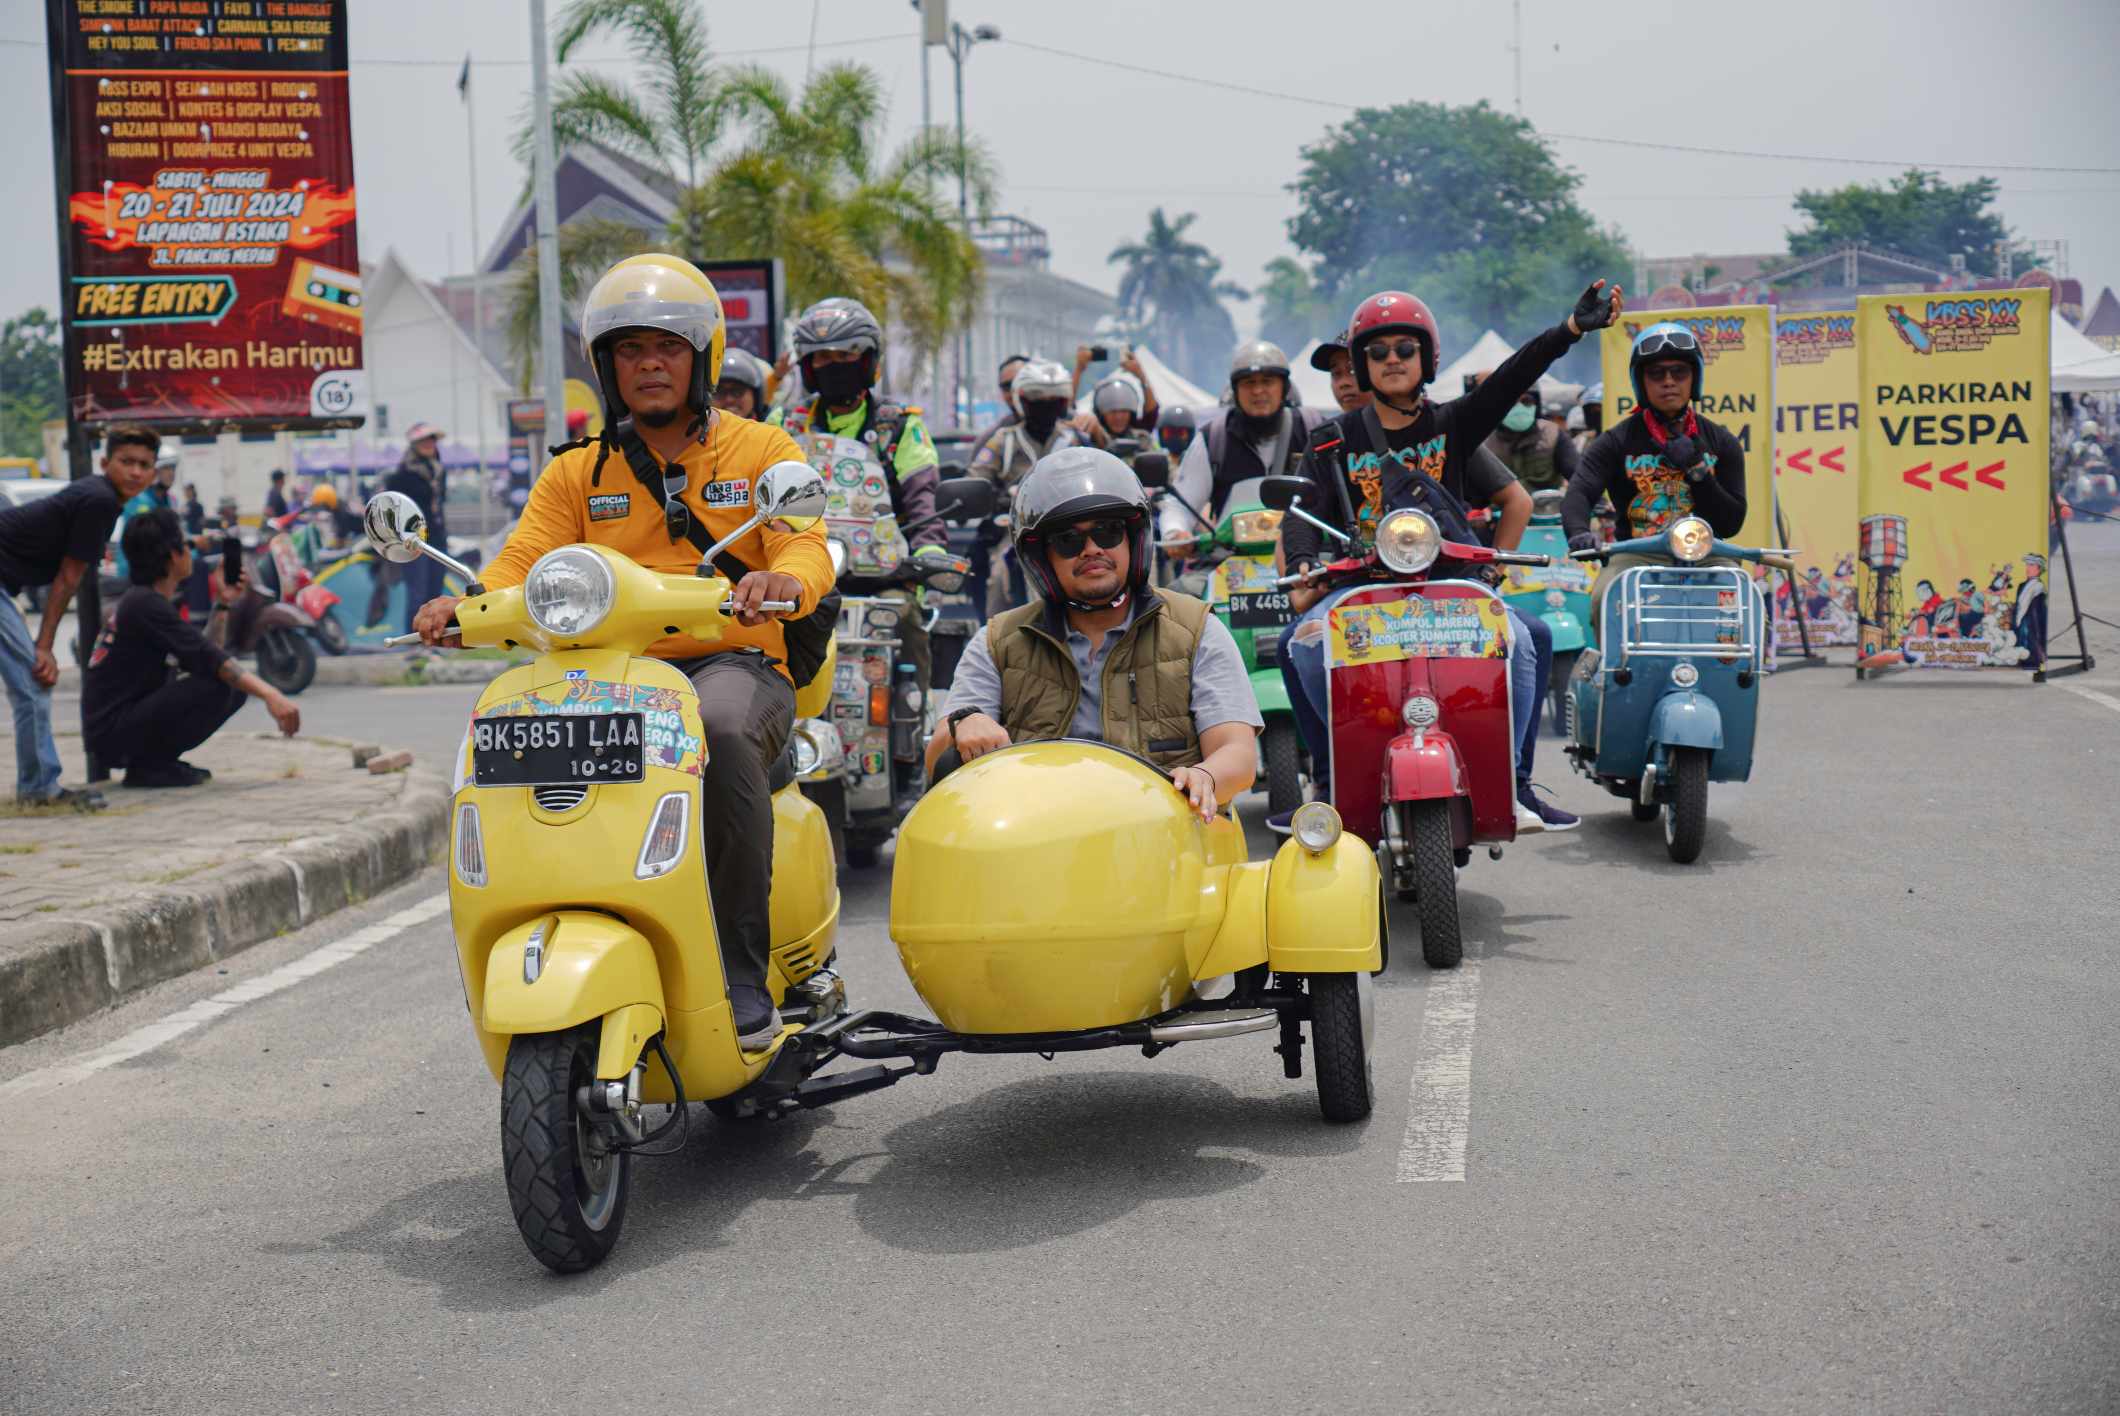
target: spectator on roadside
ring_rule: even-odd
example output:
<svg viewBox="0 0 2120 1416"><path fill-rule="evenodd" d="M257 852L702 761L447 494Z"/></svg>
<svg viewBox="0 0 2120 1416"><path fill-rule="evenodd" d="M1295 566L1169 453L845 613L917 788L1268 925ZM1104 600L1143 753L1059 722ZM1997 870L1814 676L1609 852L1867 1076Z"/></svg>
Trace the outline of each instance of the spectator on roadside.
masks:
<svg viewBox="0 0 2120 1416"><path fill-rule="evenodd" d="M203 533L205 529L206 514L195 483L188 482L183 485L183 499L181 515L187 533L195 537Z"/></svg>
<svg viewBox="0 0 2120 1416"><path fill-rule="evenodd" d="M407 432L408 446L404 456L385 484L385 489L408 495L417 505L426 520L426 540L439 549L447 550L446 501L446 474L438 448L445 431L429 423L417 422ZM398 567L399 577L406 588L405 619L408 631L419 607L443 593L441 567L424 556ZM371 604L370 623L382 618Z"/></svg>
<svg viewBox="0 0 2120 1416"><path fill-rule="evenodd" d="M286 515L289 507L284 488L287 475L284 470L274 470L270 475L270 487L265 500L264 515L265 520L272 520Z"/></svg>
<svg viewBox="0 0 2120 1416"><path fill-rule="evenodd" d="M160 438L143 428L119 425L107 434L102 475L77 480L53 495L0 512L0 674L12 704L17 766L16 801L28 805L64 805L88 811L105 805L100 793L61 788L61 767L51 725L51 691L60 674L53 646L70 601L84 574L95 574L122 506L153 480ZM33 638L14 598L21 590L49 585L39 630Z"/></svg>
<svg viewBox="0 0 2120 1416"><path fill-rule="evenodd" d="M234 715L248 694L263 702L285 736L300 731L299 710L287 697L235 661L220 646L178 614L171 598L193 569L193 552L175 513L160 507L130 520L122 538L133 584L117 602L83 675L83 727L87 745L106 765L125 767L126 788L196 787L211 779L211 772L181 761L182 754L204 743ZM221 584L210 628L223 633L226 613L248 587L247 575L236 585ZM171 661L183 672L171 676Z"/></svg>

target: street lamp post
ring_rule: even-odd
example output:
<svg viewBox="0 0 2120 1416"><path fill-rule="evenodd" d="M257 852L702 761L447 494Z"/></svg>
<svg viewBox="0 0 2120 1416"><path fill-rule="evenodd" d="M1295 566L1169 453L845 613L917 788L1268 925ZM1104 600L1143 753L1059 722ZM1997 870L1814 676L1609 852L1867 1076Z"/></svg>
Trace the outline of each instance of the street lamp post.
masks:
<svg viewBox="0 0 2120 1416"><path fill-rule="evenodd" d="M970 239L965 142L966 138L964 103L964 62L975 43L999 41L1002 36L998 28L989 24L981 24L968 31L962 25L951 23L948 47L954 70L958 161L960 224L966 239ZM968 325L960 332L955 384L952 401L952 421L956 419L956 398L962 395L969 411L970 395L967 374L970 364L970 330Z"/></svg>

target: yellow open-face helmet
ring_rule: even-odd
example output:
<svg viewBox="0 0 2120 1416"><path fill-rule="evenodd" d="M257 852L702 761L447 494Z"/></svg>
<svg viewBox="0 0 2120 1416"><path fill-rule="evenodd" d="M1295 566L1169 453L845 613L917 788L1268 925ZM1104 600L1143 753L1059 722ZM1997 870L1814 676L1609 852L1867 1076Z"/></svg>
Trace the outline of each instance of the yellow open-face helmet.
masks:
<svg viewBox="0 0 2120 1416"><path fill-rule="evenodd" d="M668 253L649 253L620 260L595 283L584 300L581 323L584 354L595 371L608 427L629 414L620 400L609 345L624 330L643 328L667 331L684 337L696 351L686 403L694 414L705 415L723 363L726 333L722 304L710 279L692 264Z"/></svg>

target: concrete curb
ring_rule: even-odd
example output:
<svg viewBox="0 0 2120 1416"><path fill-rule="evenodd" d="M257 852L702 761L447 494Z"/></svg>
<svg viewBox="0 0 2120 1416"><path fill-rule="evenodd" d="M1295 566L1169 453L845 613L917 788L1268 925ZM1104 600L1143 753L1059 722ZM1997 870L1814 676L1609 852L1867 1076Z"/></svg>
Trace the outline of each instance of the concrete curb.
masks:
<svg viewBox="0 0 2120 1416"><path fill-rule="evenodd" d="M521 660L469 659L453 651L417 651L357 652L341 656L319 655L313 686L359 686L396 687L426 684L485 684L519 662L531 662L527 653ZM80 670L71 660L62 660L59 687L73 693L80 690ZM245 659L244 666L254 668L254 661Z"/></svg>
<svg viewBox="0 0 2120 1416"><path fill-rule="evenodd" d="M394 806L331 834L298 840L248 861L233 863L161 890L155 898L95 909L92 917L57 917L22 950L0 964L0 1046L10 1045L88 1016L147 986L186 973L404 882L431 863L446 844L449 798L444 782L427 774L414 774Z"/></svg>

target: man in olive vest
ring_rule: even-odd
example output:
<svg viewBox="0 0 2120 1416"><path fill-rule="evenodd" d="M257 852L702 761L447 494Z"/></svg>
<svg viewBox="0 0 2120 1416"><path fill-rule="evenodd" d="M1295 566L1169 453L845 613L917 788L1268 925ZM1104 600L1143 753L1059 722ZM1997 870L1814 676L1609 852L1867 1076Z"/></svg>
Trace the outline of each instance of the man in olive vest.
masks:
<svg viewBox="0 0 2120 1416"><path fill-rule="evenodd" d="M1484 446L1506 465L1524 487L1533 492L1545 490L1565 490L1579 462L1577 444L1551 421L1539 417L1540 395L1536 386L1522 394L1493 433L1485 441ZM1487 376L1487 372L1467 378L1468 391Z"/></svg>
<svg viewBox="0 0 2120 1416"><path fill-rule="evenodd" d="M927 746L928 770L951 748L965 761L1018 742L1070 737L1098 740L1138 754L1163 769L1203 820L1251 786L1256 770L1255 736L1264 724L1233 637L1201 600L1150 586L1149 500L1131 469L1102 449L1075 447L1053 452L1038 462L1016 490L1011 529L1017 558L1039 593L1030 603L996 616L966 648L955 672L944 725Z"/></svg>

